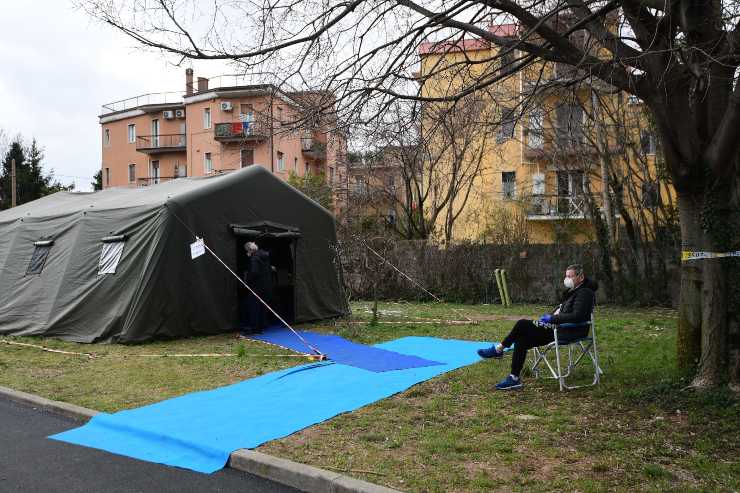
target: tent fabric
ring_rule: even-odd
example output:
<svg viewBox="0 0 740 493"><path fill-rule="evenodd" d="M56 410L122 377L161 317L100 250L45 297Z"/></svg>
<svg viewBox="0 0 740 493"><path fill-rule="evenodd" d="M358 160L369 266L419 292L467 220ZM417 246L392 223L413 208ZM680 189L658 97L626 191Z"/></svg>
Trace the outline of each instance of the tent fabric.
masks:
<svg viewBox="0 0 740 493"><path fill-rule="evenodd" d="M323 334L307 331L296 331L304 340L327 356L331 361L375 372L380 372L438 365L444 364L437 361L432 361L416 356L404 354L371 346L355 343L336 335ZM249 335L251 339L275 345L298 352L310 352L310 348L305 345L303 341L285 327L279 326L274 326L266 329L260 334Z"/></svg>
<svg viewBox="0 0 740 493"><path fill-rule="evenodd" d="M232 270L237 268L238 239L229 226L267 221L291 226L303 234L296 242L295 291L295 322L300 322L338 316L349 311L340 287L331 246L336 242L334 219L325 209L262 167L252 166L230 173L208 177L180 178L149 187L108 189L92 193L60 192L0 213L0 334L55 337L76 342L136 342L150 339L221 333L234 329L237 318L237 280L209 254L191 260L189 245L198 235ZM126 236L122 254L114 274L98 275L104 237ZM38 240L54 240L40 274L26 274Z"/></svg>
<svg viewBox="0 0 740 493"><path fill-rule="evenodd" d="M271 373L232 385L208 391L193 393L136 409L110 414L100 413L85 425L50 437L56 440L92 447L135 458L210 473L222 469L232 451L243 448L255 448L268 441L281 438L345 412L349 412L406 390L412 386L445 373L481 361L476 352L491 343L441 339L428 337L406 337L375 346L378 348L445 362L441 365L378 373L340 364L306 365Z"/></svg>

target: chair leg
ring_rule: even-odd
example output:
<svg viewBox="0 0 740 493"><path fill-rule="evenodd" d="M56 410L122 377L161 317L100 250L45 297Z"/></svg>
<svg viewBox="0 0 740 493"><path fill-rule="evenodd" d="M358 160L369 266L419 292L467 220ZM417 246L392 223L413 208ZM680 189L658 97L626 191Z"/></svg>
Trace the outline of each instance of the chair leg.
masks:
<svg viewBox="0 0 740 493"><path fill-rule="evenodd" d="M562 375L561 366L559 346L558 342L557 331L554 331L554 336L556 359L557 371L557 375L559 383L561 393L564 389L565 384L564 379Z"/></svg>

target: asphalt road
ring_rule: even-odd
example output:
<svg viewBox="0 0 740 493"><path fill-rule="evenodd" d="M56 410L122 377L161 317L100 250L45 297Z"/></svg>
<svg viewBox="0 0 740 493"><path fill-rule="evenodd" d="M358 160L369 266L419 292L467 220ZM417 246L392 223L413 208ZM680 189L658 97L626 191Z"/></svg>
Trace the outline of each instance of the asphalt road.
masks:
<svg viewBox="0 0 740 493"><path fill-rule="evenodd" d="M122 492L239 492L262 493L291 493L299 491L237 470L225 469L210 475L158 464L151 463L112 454L98 450L47 439L47 436L79 426L78 422L24 405L16 404L0 396L0 492L46 493L61 492Z"/></svg>

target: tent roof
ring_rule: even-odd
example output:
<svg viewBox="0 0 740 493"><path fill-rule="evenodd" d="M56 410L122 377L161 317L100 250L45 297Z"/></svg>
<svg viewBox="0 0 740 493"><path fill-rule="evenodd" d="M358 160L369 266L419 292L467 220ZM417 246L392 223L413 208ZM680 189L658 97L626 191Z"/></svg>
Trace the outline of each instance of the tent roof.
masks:
<svg viewBox="0 0 740 493"><path fill-rule="evenodd" d="M213 176L179 178L151 186L126 188L110 188L95 192L59 192L7 210L0 211L0 224L11 222L21 218L41 218L62 216L92 209L99 211L143 206L160 207L169 200L175 198L179 201L187 201L189 197L205 193L212 193L236 180L257 176L261 173L271 174L260 166L251 166L237 171Z"/></svg>

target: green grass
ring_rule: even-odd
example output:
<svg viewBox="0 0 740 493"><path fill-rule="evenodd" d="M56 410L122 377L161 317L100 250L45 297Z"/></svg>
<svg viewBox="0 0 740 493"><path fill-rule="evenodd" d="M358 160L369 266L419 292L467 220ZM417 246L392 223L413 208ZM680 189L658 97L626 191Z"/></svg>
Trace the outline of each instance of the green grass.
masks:
<svg viewBox="0 0 740 493"><path fill-rule="evenodd" d="M604 377L601 386L559 393L556 382L525 377L524 391L498 394L492 386L508 372L508 361L483 361L417 385L405 392L260 447L261 451L408 491L450 492L457 491L736 491L740 490L740 400L728 390L701 392L683 390L689 382L675 369L675 314L672 310L608 307L599 307L597 322ZM73 351L97 353L94 359L45 352L0 344L0 385L106 411L127 409L192 391L218 387L301 362L294 358L265 357L287 352L255 343L237 341L230 335L128 346L82 345L23 337L15 340ZM397 321L402 323L369 325L371 302L353 303L355 319L312 327L370 344L410 335L422 335L473 340L501 340L518 316L532 317L547 310L542 306L445 305L414 303L380 303L380 322ZM220 358L143 358L140 353L231 353L239 356ZM483 320L477 325L426 324L417 318L463 319L463 314Z"/></svg>

